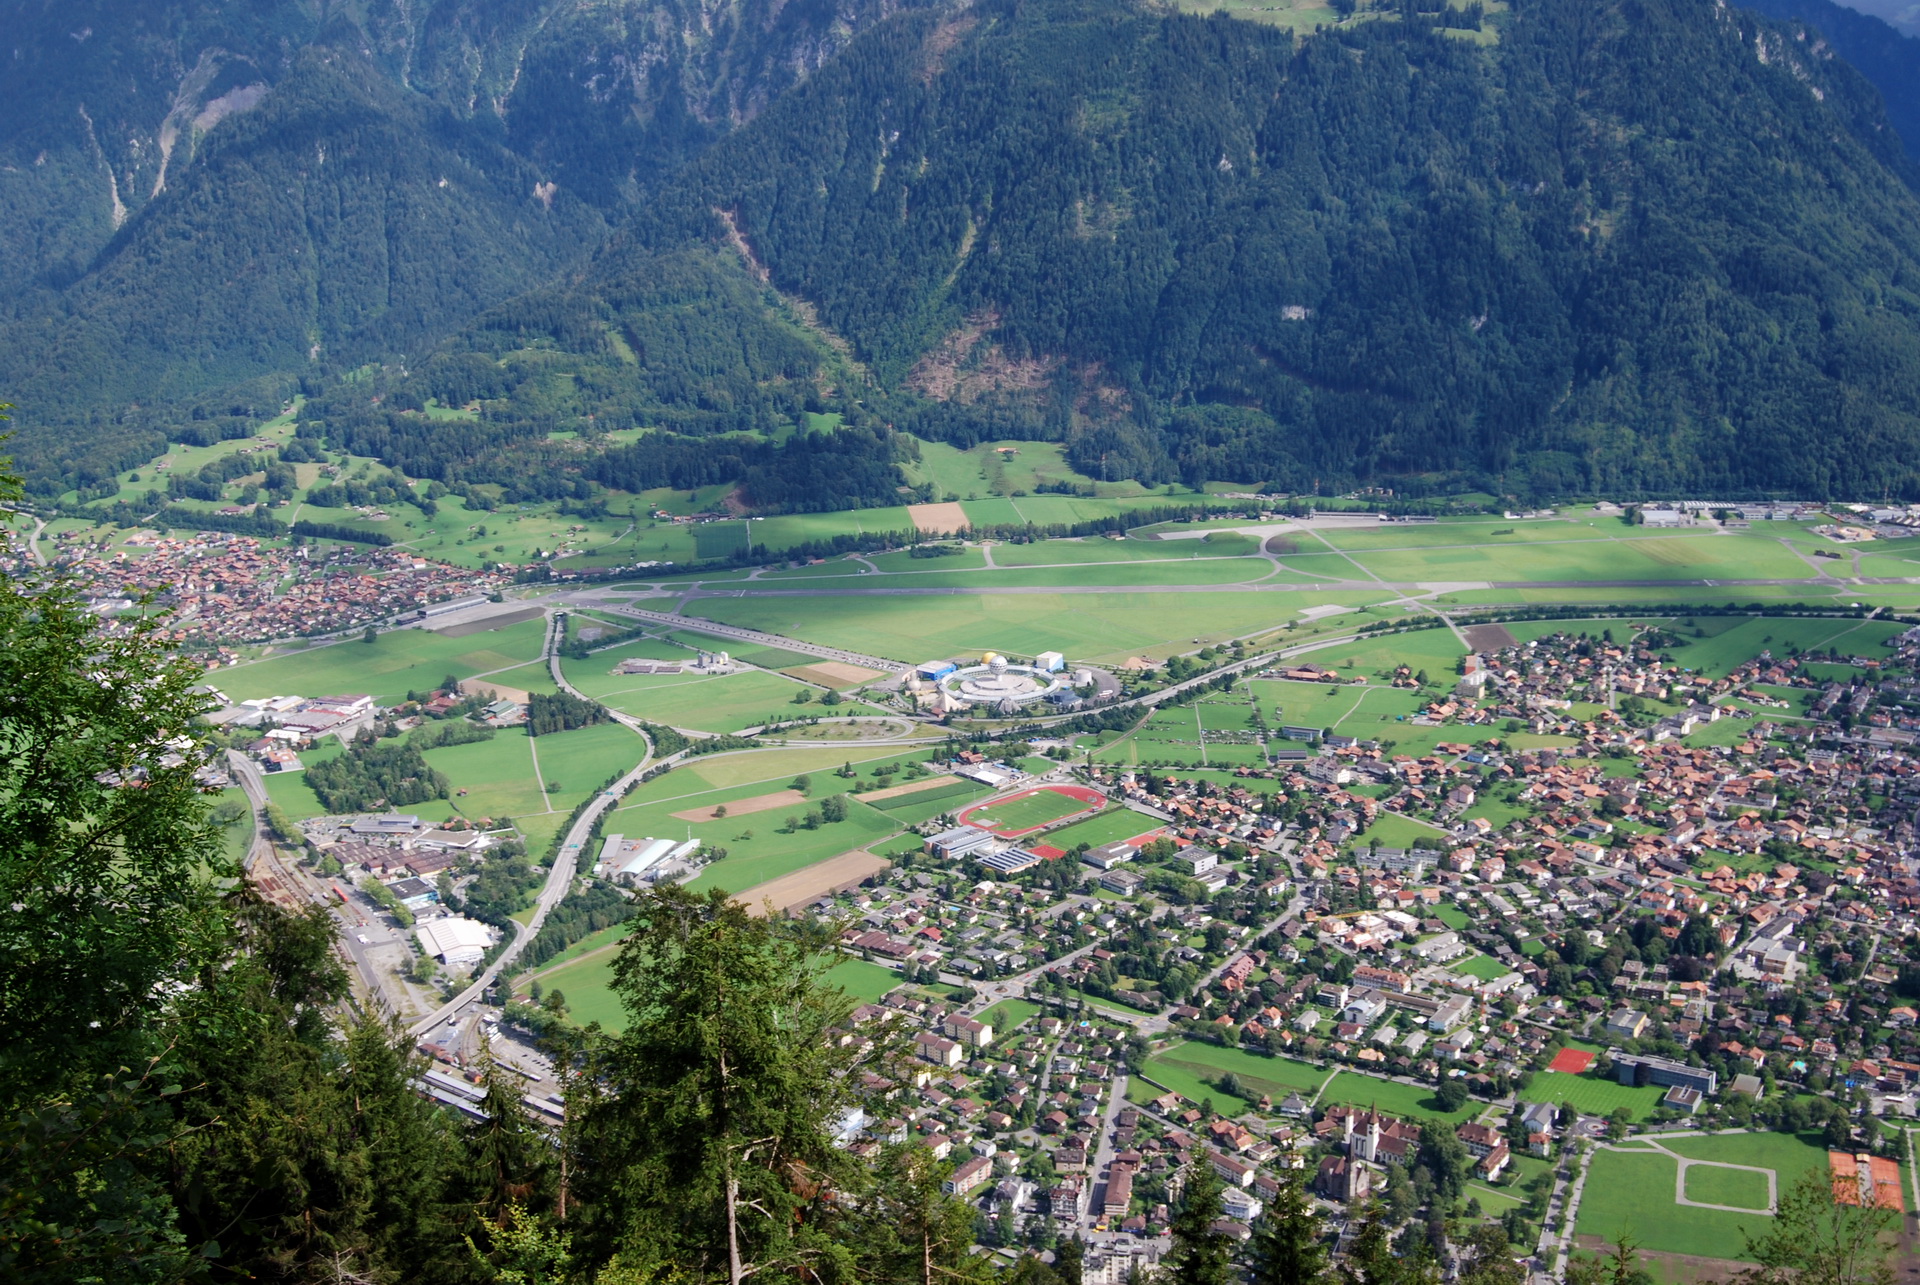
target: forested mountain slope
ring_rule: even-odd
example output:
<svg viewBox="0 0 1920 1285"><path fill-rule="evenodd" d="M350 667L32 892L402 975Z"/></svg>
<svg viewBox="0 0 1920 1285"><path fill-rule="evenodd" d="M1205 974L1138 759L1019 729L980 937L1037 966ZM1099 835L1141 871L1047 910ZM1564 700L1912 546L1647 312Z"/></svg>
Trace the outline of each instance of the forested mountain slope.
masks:
<svg viewBox="0 0 1920 1285"><path fill-rule="evenodd" d="M1901 137L1910 156L1920 156L1920 37L1900 30L1883 19L1830 0L1741 0L1742 7L1776 20L1788 28L1804 27L1868 79L1883 97L1889 122Z"/></svg>
<svg viewBox="0 0 1920 1285"><path fill-rule="evenodd" d="M0 81L0 388L21 405L19 451L30 471L91 479L212 414L278 401L301 377L320 382L369 359L394 357L589 253L611 219L841 48L854 30L898 8L898 0L608 0L439 0L418 4L361 4L332 0L0 1L8 55Z"/></svg>
<svg viewBox="0 0 1920 1285"><path fill-rule="evenodd" d="M1065 439L1080 467L1097 475L1266 481L1296 488L1393 479L1406 486L1470 480L1518 492L1669 490L1915 491L1920 444L1920 208L1902 176L1905 159L1870 87L1829 50L1715 0L1519 0L1476 34L1473 13L1393 5L1309 38L1239 21L1158 15L1115 0L989 0L891 18L706 156L608 246L586 278L502 306L419 368L412 395L486 395L491 445L582 421L653 423L691 433L753 427L818 402L958 441L1007 432Z"/></svg>

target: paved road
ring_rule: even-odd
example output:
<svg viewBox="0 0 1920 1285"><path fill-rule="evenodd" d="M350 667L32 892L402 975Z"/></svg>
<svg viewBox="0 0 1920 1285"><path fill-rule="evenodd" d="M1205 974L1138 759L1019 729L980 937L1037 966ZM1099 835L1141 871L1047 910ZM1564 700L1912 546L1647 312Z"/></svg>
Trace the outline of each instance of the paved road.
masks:
<svg viewBox="0 0 1920 1285"><path fill-rule="evenodd" d="M516 936L494 962L448 1003L411 1025L410 1033L419 1038L481 996L499 974L506 970L538 933L548 914L567 895L585 851L585 846L596 822L630 789L651 765L653 756L653 743L641 733L644 750L641 760L615 784L599 793L568 830L528 923L516 925ZM559 667L552 645L556 631L550 627L548 637L551 668L558 679Z"/></svg>
<svg viewBox="0 0 1920 1285"><path fill-rule="evenodd" d="M1116 1153L1113 1138L1118 1114L1126 1104L1125 1092L1128 1078L1123 1074L1114 1077L1105 1111L1098 1130L1099 1140L1091 1172L1101 1179L1090 1200L1084 1223L1090 1229L1105 1218L1104 1209L1108 1184L1111 1180L1110 1166Z"/></svg>
<svg viewBox="0 0 1920 1285"><path fill-rule="evenodd" d="M254 839L244 862L244 868L250 870L257 861L271 853L271 845L266 836L267 828L265 812L269 799L259 766L241 752L229 749L227 759L233 777L245 792L254 811Z"/></svg>

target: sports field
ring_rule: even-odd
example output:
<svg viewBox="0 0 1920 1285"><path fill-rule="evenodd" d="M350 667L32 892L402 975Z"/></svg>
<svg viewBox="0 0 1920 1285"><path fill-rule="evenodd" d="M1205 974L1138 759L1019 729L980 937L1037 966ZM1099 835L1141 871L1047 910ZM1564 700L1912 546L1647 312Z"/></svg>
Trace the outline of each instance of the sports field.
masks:
<svg viewBox="0 0 1920 1285"><path fill-rule="evenodd" d="M1610 1078L1602 1078L1589 1072L1577 1075L1548 1070L1535 1074L1527 1087L1516 1095L1522 1100L1533 1102L1565 1102L1581 1113L1605 1116L1622 1107L1626 1107L1635 1121L1644 1119L1656 1109L1666 1090L1658 1086L1635 1087L1622 1085Z"/></svg>
<svg viewBox="0 0 1920 1285"><path fill-rule="evenodd" d="M1106 802L1105 796L1098 791L1076 786L1047 786L969 809L960 816L961 823L978 826L1002 837L1013 837L1034 831L1052 822L1100 807Z"/></svg>
<svg viewBox="0 0 1920 1285"><path fill-rule="evenodd" d="M1048 834L1048 842L1067 851L1084 842L1095 848L1132 839L1159 829L1163 823L1129 808L1116 807Z"/></svg>

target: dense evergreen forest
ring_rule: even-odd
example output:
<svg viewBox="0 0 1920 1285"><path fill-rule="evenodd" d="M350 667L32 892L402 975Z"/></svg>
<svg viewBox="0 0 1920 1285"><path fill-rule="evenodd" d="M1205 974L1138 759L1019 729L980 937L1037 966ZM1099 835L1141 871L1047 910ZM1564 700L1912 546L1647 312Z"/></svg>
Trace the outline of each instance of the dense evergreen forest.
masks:
<svg viewBox="0 0 1920 1285"><path fill-rule="evenodd" d="M1778 21L1791 32L1807 31L1808 43L1818 56L1839 56L1868 79L1883 98L1888 122L1900 136L1910 158L1920 158L1920 38L1896 28L1881 18L1831 0L1742 0L1741 7Z"/></svg>
<svg viewBox="0 0 1920 1285"><path fill-rule="evenodd" d="M316 5L304 0L92 0L53 7L34 0L0 0L11 56L0 84L0 384L22 408L16 452L41 488L65 479L85 485L157 453L162 441L241 436L293 392L318 389L369 361L390 360L559 270L595 245L612 220L844 46L853 32L904 6L892 0L745 0L717 9L688 0L615 0L584 6L537 0L441 0L431 5Z"/></svg>
<svg viewBox="0 0 1920 1285"><path fill-rule="evenodd" d="M1307 39L1245 22L1152 15L1109 0L1043 0L895 16L710 152L609 244L585 279L515 300L437 350L412 379L417 395L448 397L488 376L485 421L497 428L639 419L684 433L749 428L826 403L963 445L1000 432L1064 440L1076 465L1097 477L1221 479L1297 490L1417 477L1525 494L1674 490L1876 494L1920 489L1920 214L1910 164L1867 81L1793 32L1706 0L1525 0L1495 19L1489 48L1411 4Z"/></svg>
<svg viewBox="0 0 1920 1285"><path fill-rule="evenodd" d="M1804 0L1754 0L1784 24L1706 0L1520 0L1496 14L1415 0L1361 0L1352 20L1316 33L1146 10L1122 0L988 0L968 6L743 6L714 26L675 5L494 6L451 0L427 19L382 7L316 24L308 5L192 3L163 13L105 0L86 40L26 0L4 7L45 62L0 86L0 236L13 292L0 310L0 380L27 409L18 444L37 490L96 484L165 441L235 437L304 389L313 431L421 477L514 484L526 498L579 499L638 460L594 459L594 435L611 427L780 440L805 412L836 411L850 428L966 443L1007 435L1059 440L1093 477L1240 481L1305 492L1375 482L1535 495L1663 490L1861 495L1920 492L1920 198L1899 131L1913 129L1909 48ZM889 470L793 456L785 469L737 476L761 508L876 502ZM417 414L430 398L481 407L468 422Z"/></svg>

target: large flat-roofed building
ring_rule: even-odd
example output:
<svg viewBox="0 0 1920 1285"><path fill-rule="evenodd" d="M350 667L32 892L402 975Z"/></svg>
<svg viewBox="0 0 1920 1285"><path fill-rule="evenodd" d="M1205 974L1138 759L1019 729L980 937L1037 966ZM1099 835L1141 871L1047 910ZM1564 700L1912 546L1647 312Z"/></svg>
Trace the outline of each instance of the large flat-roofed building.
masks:
<svg viewBox="0 0 1920 1285"><path fill-rule="evenodd" d="M926 840L926 848L930 853L949 860L954 860L978 852L994 843L994 836L986 830L979 827L962 825L936 835Z"/></svg>
<svg viewBox="0 0 1920 1285"><path fill-rule="evenodd" d="M1669 1087L1678 1086L1696 1090L1705 1097L1711 1097L1718 1092L1717 1073L1710 1069L1691 1066L1657 1056L1628 1054L1615 1049L1609 1052L1617 1082L1623 1085L1638 1086L1652 1085Z"/></svg>

